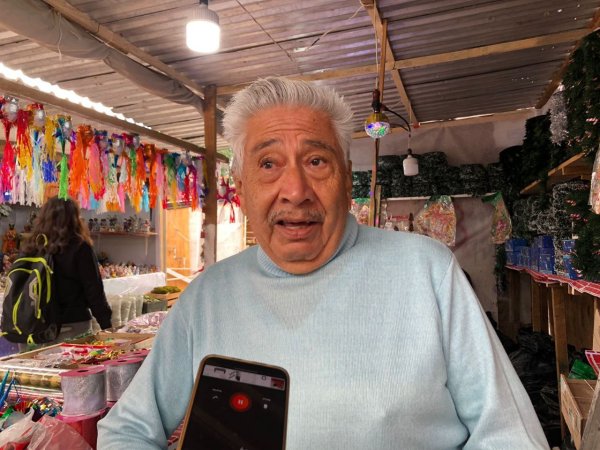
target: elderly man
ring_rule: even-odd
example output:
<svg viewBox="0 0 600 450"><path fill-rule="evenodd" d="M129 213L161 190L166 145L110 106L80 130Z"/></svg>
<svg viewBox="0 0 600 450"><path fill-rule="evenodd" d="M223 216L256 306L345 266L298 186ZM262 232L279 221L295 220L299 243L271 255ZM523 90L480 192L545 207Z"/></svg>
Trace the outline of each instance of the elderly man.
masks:
<svg viewBox="0 0 600 450"><path fill-rule="evenodd" d="M352 115L347 105L334 92L301 82L270 78L257 81L236 95L225 114L225 136L234 148L234 177L243 208L260 244L210 267L188 287L163 324L150 355L125 394L99 426L99 449L133 450L165 447L166 439L183 419L200 360L207 354L219 354L286 367L291 379L286 448L296 450L367 449L487 449L506 450L547 449L548 445L528 397L452 253L432 239L407 233L390 233L358 225L349 213L351 179L348 161Z"/></svg>

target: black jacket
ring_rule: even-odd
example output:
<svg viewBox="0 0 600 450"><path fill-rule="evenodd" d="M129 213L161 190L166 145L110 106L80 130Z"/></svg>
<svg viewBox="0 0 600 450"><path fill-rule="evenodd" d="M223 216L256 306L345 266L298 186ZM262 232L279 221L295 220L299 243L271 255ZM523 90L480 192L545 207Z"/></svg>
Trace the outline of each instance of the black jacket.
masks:
<svg viewBox="0 0 600 450"><path fill-rule="evenodd" d="M111 327L111 318L112 312L106 298L96 256L92 247L86 242L72 241L67 248L60 253L53 255L54 265L54 272L53 281L57 300L60 306L62 324L91 320L90 310L102 329Z"/></svg>

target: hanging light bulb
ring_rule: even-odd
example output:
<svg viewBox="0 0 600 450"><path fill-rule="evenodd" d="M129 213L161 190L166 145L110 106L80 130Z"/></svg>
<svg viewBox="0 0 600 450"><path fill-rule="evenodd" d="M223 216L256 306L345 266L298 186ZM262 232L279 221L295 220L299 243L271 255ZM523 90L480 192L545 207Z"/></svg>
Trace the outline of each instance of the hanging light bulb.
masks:
<svg viewBox="0 0 600 450"><path fill-rule="evenodd" d="M419 171L418 160L412 155L412 151L409 147L407 156L403 162L403 170L405 176L414 176L418 175Z"/></svg>
<svg viewBox="0 0 600 450"><path fill-rule="evenodd" d="M215 12L208 9L208 0L199 0L199 8L194 8L192 19L186 24L186 42L188 47L192 50L201 53L214 53L219 49L220 43L220 34L219 17Z"/></svg>

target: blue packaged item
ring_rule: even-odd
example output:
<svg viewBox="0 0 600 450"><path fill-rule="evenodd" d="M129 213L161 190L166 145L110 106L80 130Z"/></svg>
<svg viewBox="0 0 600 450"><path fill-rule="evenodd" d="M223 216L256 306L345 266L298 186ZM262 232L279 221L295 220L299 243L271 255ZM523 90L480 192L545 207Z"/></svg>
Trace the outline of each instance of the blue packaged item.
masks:
<svg viewBox="0 0 600 450"><path fill-rule="evenodd" d="M513 238L506 241L505 246L506 251L519 251L519 248L527 246L527 240L522 238Z"/></svg>
<svg viewBox="0 0 600 450"><path fill-rule="evenodd" d="M530 269L535 271L539 271L539 267L540 249L536 247L531 247L530 250Z"/></svg>
<svg viewBox="0 0 600 450"><path fill-rule="evenodd" d="M576 240L572 239L567 239L569 240L563 240L562 243L562 247L563 251L567 253L571 253L573 250L574 252Z"/></svg>
<svg viewBox="0 0 600 450"><path fill-rule="evenodd" d="M554 267L555 263L555 259L554 255L546 254L541 254L539 261L539 272L547 274L555 274Z"/></svg>
<svg viewBox="0 0 600 450"><path fill-rule="evenodd" d="M553 240L552 236L544 235L537 237L537 247L540 248L554 248Z"/></svg>
<svg viewBox="0 0 600 450"><path fill-rule="evenodd" d="M563 261L564 265L567 275L570 279L577 280L582 278L581 274L577 271L573 265L572 255L568 254L567 255L563 255Z"/></svg>

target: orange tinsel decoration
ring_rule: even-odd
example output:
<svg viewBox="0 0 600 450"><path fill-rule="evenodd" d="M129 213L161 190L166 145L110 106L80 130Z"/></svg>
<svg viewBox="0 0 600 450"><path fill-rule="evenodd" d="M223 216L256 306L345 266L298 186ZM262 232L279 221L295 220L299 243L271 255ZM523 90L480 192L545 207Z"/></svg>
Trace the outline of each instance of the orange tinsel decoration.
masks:
<svg viewBox="0 0 600 450"><path fill-rule="evenodd" d="M149 183L149 204L150 208L155 208L158 195L158 189L156 172L157 162L157 153L154 144L146 144L145 147L146 158L150 165L148 173Z"/></svg>
<svg viewBox="0 0 600 450"><path fill-rule="evenodd" d="M71 159L69 178L69 197L82 200L85 205L89 202L90 191L88 180L88 168L86 162L86 154L93 138L93 133L90 125L80 125L77 130L76 137L76 144Z"/></svg>

